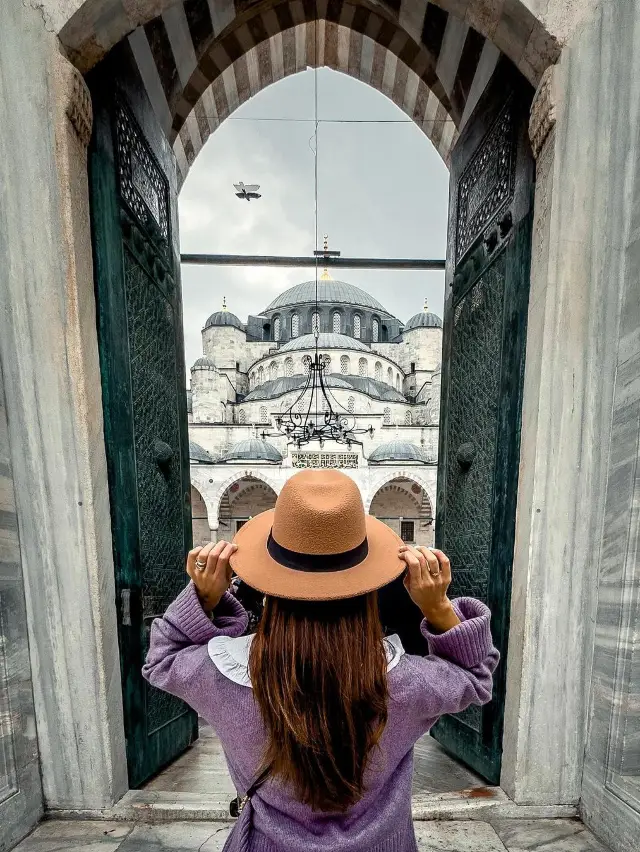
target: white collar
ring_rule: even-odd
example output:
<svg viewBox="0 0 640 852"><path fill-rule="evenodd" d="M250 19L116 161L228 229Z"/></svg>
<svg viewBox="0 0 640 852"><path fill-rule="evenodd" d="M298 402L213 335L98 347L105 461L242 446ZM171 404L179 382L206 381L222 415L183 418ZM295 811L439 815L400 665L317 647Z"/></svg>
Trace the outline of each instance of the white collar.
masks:
<svg viewBox="0 0 640 852"><path fill-rule="evenodd" d="M253 634L235 638L224 636L218 636L211 639L208 644L208 653L214 665L224 676L236 683L243 686L251 687L248 665L249 655ZM398 634L394 634L384 639L384 644L387 661L387 672L391 671L398 663L405 652Z"/></svg>

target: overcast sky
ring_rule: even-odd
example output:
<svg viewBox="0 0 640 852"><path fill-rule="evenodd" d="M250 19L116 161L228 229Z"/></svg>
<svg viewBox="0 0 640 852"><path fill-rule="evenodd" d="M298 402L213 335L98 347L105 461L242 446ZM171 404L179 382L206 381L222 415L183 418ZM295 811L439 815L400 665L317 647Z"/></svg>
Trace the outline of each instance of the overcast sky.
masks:
<svg viewBox="0 0 640 852"><path fill-rule="evenodd" d="M381 93L350 77L327 69L318 70L318 118L365 122L320 124L318 146L318 229L320 246L326 232L331 246L346 256L443 258L446 250L446 218L448 198L448 171L430 142L406 115ZM314 163L313 152L314 72L310 69L268 87L237 110L208 140L188 175L179 198L181 252L310 255L314 249ZM314 277L313 269L207 267L182 266L182 276L187 370L201 353L200 331L208 315L221 307L225 295L228 307L245 322L249 313L257 314L285 288ZM394 272L334 269L332 277L350 282L371 293L392 313L404 321L421 309L426 296L430 308L441 316L443 304L443 272ZM235 198L233 182L260 183L262 198L248 203ZM260 121L255 119L305 119L309 121Z"/></svg>

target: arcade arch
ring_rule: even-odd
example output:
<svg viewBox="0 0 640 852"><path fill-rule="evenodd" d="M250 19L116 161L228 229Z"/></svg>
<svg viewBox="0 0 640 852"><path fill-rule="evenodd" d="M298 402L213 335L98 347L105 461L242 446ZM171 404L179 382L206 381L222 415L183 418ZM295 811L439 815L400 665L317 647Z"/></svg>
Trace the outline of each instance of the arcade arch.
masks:
<svg viewBox="0 0 640 852"><path fill-rule="evenodd" d="M408 476L396 476L378 488L370 502L369 512L392 528L407 543L430 546L434 545L434 514L432 505L426 490L416 481Z"/></svg>
<svg viewBox="0 0 640 852"><path fill-rule="evenodd" d="M246 475L236 479L224 489L218 504L218 527L217 536L218 540L232 538L245 522L255 515L274 507L277 495L274 489L261 479L251 475Z"/></svg>
<svg viewBox="0 0 640 852"><path fill-rule="evenodd" d="M199 490L191 483L191 507L192 529L192 538L193 546L202 546L212 540L211 531L209 526L207 506L203 497Z"/></svg>

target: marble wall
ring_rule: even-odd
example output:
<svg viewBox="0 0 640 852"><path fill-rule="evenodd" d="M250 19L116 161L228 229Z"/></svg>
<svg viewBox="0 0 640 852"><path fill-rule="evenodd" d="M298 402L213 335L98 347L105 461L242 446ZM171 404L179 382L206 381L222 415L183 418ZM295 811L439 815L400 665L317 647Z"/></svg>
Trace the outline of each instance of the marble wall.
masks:
<svg viewBox="0 0 640 852"><path fill-rule="evenodd" d="M567 81L566 95L587 133L579 143L574 134L565 134L572 145L579 144L597 158L592 171L603 171L607 183L598 182L599 205L607 214L594 217L591 226L593 251L610 259L597 278L599 288L613 290L619 301L614 316L618 321L611 331L616 360L611 382L610 439L607 443L606 503L595 555L597 570L597 599L594 609L584 615L594 619L589 715L581 803L584 820L616 851L637 848L640 831L640 349L640 8L635 0L609 0L592 23L580 30L570 47L564 72ZM586 80L590 97L584 98Z"/></svg>
<svg viewBox="0 0 640 852"><path fill-rule="evenodd" d="M86 149L91 127L91 104L82 78L62 56L37 4L0 3L0 187L0 266L2 270L0 356L3 371L26 603L37 732L46 807L108 807L127 789L111 537L92 268L86 161Z"/></svg>
<svg viewBox="0 0 640 852"><path fill-rule="evenodd" d="M0 367L0 852L9 849L32 828L41 816L43 807L30 667L18 524L10 455L3 379Z"/></svg>

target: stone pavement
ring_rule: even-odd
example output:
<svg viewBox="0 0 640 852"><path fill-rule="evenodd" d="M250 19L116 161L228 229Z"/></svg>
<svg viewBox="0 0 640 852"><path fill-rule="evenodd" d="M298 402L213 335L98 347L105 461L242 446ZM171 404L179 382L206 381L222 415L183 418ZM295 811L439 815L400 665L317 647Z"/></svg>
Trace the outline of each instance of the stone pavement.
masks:
<svg viewBox="0 0 640 852"><path fill-rule="evenodd" d="M52 821L41 824L14 852L217 852L221 852L230 827L229 823L176 822L160 824L134 824L123 822L88 821ZM415 822L419 852L607 852L606 848L576 819L499 819L491 823L473 820L459 821L433 821Z"/></svg>
<svg viewBox="0 0 640 852"><path fill-rule="evenodd" d="M159 791L165 793L197 793L227 802L236 795L233 785L229 776L221 744L212 729L201 721L198 740L182 755L147 783L143 789L149 791ZM427 735L419 740L414 749L414 766L413 789L414 795L420 793L446 793L486 786L486 781L445 752L431 736Z"/></svg>

